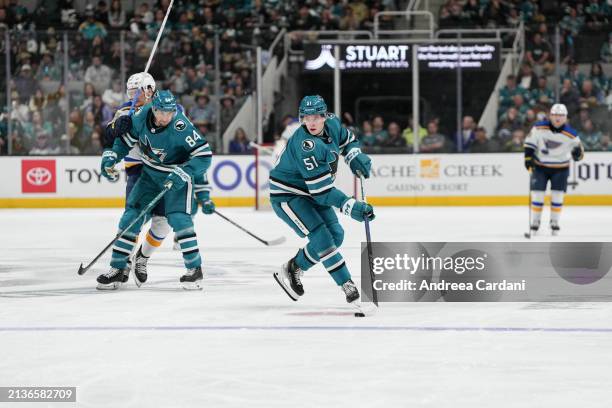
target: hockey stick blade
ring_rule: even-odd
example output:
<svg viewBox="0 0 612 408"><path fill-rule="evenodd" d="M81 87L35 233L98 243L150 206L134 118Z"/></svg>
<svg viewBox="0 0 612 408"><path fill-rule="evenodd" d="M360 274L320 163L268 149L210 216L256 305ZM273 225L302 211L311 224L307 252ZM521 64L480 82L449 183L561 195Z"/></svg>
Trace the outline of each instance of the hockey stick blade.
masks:
<svg viewBox="0 0 612 408"><path fill-rule="evenodd" d="M526 233L528 232L524 233L524 237L528 239L532 238L531 237L531 233Z"/></svg>
<svg viewBox="0 0 612 408"><path fill-rule="evenodd" d="M89 269L88 267L84 268L82 263L81 263L78 270L78 275L82 275Z"/></svg>
<svg viewBox="0 0 612 408"><path fill-rule="evenodd" d="M287 239L283 236L280 237L276 239L266 241L266 245L271 246L279 245L285 242L286 240Z"/></svg>
<svg viewBox="0 0 612 408"><path fill-rule="evenodd" d="M90 269L123 234L125 231L129 231L135 224L157 204L170 189L172 186L172 182L168 182L164 185L164 189L148 204L128 226L124 229L119 232L113 239L87 266L83 267L83 264L81 263L77 272L79 276L82 275Z"/></svg>

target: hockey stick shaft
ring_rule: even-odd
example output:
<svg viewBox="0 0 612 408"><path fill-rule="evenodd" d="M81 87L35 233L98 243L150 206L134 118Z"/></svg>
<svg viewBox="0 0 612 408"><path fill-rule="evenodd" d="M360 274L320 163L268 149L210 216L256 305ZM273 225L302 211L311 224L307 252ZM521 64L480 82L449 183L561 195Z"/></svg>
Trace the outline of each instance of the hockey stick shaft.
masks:
<svg viewBox="0 0 612 408"><path fill-rule="evenodd" d="M531 238L532 213L531 204L532 198L531 200L532 192L531 188L532 180L532 170L530 170L529 173L529 179L528 200L528 232L523 235L527 238Z"/></svg>
<svg viewBox="0 0 612 408"><path fill-rule="evenodd" d="M272 241L268 241L261 238L246 229L237 223L215 210L215 214L216 214L225 220L241 230L257 240L265 245L273 245L278 244L285 241L284 240L283 238Z"/></svg>
<svg viewBox="0 0 612 408"><path fill-rule="evenodd" d="M118 233L112 241L85 267L81 264L78 271L78 275L82 275L94 265L98 260L118 239L122 237L124 233L128 231L146 214L151 211L156 204L160 201L169 190L173 184L167 183L162 191L149 203L129 225L124 229L119 231Z"/></svg>
<svg viewBox="0 0 612 408"><path fill-rule="evenodd" d="M145 68L144 73L147 73L150 67L157 48L161 37L166 25L166 23L172 8L174 0L171 0L170 2L164 18L161 25L160 30L158 31L156 39L146 65ZM138 89L133 99L132 98L129 114L129 116L132 116L135 109L136 101L138 100L140 93L140 89Z"/></svg>
<svg viewBox="0 0 612 408"><path fill-rule="evenodd" d="M372 300L375 305L378 306L377 292L374 288L374 279L375 279L373 271L373 253L371 239L371 235L369 221L367 217L365 217L364 221L366 236L366 243L368 260L368 264L371 281ZM359 174L361 194L363 202L366 202L366 198L364 184L364 178L362 174Z"/></svg>

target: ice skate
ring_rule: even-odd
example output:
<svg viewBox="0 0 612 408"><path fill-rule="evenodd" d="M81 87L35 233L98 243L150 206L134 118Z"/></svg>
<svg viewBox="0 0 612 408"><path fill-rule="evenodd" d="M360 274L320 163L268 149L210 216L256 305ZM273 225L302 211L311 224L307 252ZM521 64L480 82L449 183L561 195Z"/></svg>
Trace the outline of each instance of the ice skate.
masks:
<svg viewBox="0 0 612 408"><path fill-rule="evenodd" d="M129 275L129 267L122 269L112 267L108 273L100 275L96 278L98 283L97 288L99 290L115 290L120 288L124 283L128 281Z"/></svg>
<svg viewBox="0 0 612 408"><path fill-rule="evenodd" d="M530 231L532 236L536 235L538 231L540 226L540 222L539 221L535 221L531 224L530 229Z"/></svg>
<svg viewBox="0 0 612 408"><path fill-rule="evenodd" d="M203 290L203 283L202 285L203 278L202 267L196 267L194 268L188 269L186 273L182 277L181 275L180 281L182 285L185 290Z"/></svg>
<svg viewBox="0 0 612 408"><path fill-rule="evenodd" d="M292 258L288 263L283 264L279 273L274 273L273 277L281 287L292 300L296 301L305 293L301 281L301 276L303 275L303 271L299 268L295 262L295 258Z"/></svg>
<svg viewBox="0 0 612 408"><path fill-rule="evenodd" d="M341 287L346 296L346 301L351 304L360 298L360 295L358 290L354 282L350 279L344 283Z"/></svg>
<svg viewBox="0 0 612 408"><path fill-rule="evenodd" d="M558 236L560 231L560 227L557 221L551 221L550 224L551 232L552 236Z"/></svg>
<svg viewBox="0 0 612 408"><path fill-rule="evenodd" d="M139 287L146 282L147 278L147 262L149 258L143 255L140 247L137 252L134 256L132 261L132 265L134 273L134 281L138 288Z"/></svg>

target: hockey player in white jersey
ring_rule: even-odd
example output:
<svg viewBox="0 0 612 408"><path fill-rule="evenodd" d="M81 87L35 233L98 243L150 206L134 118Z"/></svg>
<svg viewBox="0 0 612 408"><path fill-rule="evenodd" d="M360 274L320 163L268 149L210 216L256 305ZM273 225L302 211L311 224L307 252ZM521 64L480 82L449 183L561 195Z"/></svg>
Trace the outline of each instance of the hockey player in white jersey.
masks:
<svg viewBox="0 0 612 408"><path fill-rule="evenodd" d="M576 131L567 124L567 107L562 104L556 104L552 106L548 120L537 122L531 130L524 143L524 154L525 166L531 173L531 210L532 214L530 227L532 234L536 233L540 226L546 188L549 181L551 185L551 206L550 227L553 235L557 235L560 229L559 222L569 175L569 166L571 157L577 162L584 157L584 150Z"/></svg>

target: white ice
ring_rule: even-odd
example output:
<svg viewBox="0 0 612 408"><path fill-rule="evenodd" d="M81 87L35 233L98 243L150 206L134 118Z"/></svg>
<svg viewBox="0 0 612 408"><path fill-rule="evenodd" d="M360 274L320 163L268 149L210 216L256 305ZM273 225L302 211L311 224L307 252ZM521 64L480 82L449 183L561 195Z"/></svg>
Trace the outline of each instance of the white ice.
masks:
<svg viewBox="0 0 612 408"><path fill-rule="evenodd" d="M265 247L218 217L198 214L196 224L207 275L204 292L186 292L179 288L178 278L183 272L181 257L167 241L149 262L149 281L140 290L132 283L115 293L95 290L95 276L107 270L110 257L106 255L85 276L77 276L78 265L93 258L113 236L121 210L0 210L0 386L77 386L78 407L573 407L610 407L612 395L609 373L612 366L612 306L606 303L442 303L382 304L376 316L355 319L337 287L321 267L308 271L304 279L306 295L296 303L288 299L271 276L303 243L270 212L226 208L219 211L270 240L284 234L288 242L278 247ZM526 226L526 207L435 208L377 208L377 219L371 224L374 241L522 241ZM562 217L562 235L553 239L571 241L609 241L612 235L611 208L567 206ZM359 278L359 243L364 238L363 225L343 218L347 236L342 251L355 278ZM0 406L75 406L70 404L4 404ZM547 232L536 240L552 239Z"/></svg>

